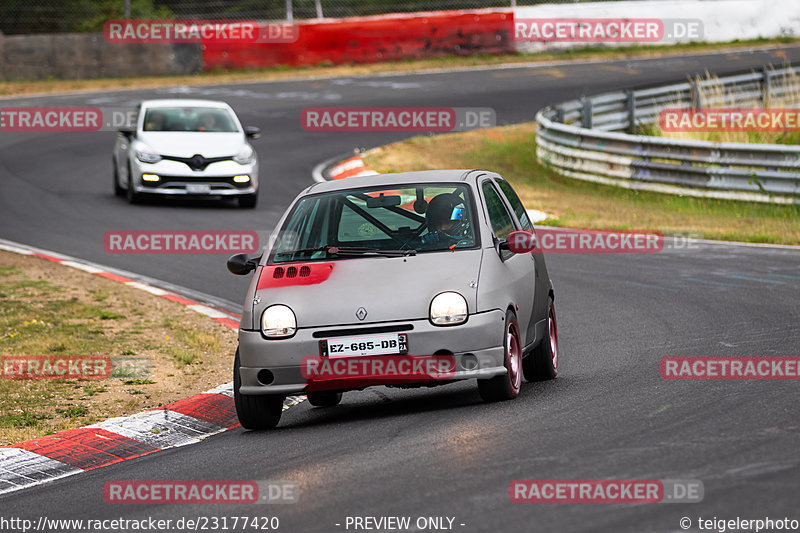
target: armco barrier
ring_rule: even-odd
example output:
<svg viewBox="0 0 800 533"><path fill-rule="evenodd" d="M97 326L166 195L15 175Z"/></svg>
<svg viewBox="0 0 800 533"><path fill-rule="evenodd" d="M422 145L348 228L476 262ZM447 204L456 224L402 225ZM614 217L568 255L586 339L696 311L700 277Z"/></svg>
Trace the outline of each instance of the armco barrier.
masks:
<svg viewBox="0 0 800 533"><path fill-rule="evenodd" d="M723 100L701 100L697 82L688 82L631 91L606 93L545 108L537 113L537 157L565 176L622 187L693 196L789 204L800 204L800 146L747 143L720 143L626 134L637 126L654 122L663 108L720 107L750 107L789 97L792 91L788 78L799 73L800 68L795 67L722 77L717 82L735 97L733 103ZM714 81L700 81L699 86L714 84Z"/></svg>
<svg viewBox="0 0 800 533"><path fill-rule="evenodd" d="M511 11L450 11L298 22L298 40L292 43L203 43L203 58L204 70L257 69L280 65L302 65L364 63L402 59L425 58L447 55L498 54L513 53L515 49L512 39L513 15Z"/></svg>

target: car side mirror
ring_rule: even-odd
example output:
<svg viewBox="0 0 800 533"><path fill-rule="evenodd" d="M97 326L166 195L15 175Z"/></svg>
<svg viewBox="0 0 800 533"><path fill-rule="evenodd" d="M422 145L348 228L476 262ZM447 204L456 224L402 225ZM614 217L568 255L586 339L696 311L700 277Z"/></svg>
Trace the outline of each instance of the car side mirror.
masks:
<svg viewBox="0 0 800 533"><path fill-rule="evenodd" d="M120 133L124 136L129 140L131 140L135 135L136 129L132 127L126 126L124 127L120 127L118 130L119 134Z"/></svg>
<svg viewBox="0 0 800 533"><path fill-rule="evenodd" d="M506 249L515 254L531 253L536 247L537 243L535 235L533 232L524 230L518 230L510 232L508 239L500 244L501 249Z"/></svg>
<svg viewBox="0 0 800 533"><path fill-rule="evenodd" d="M244 128L247 138L252 139L256 139L260 138L261 134L261 128L254 126L247 126Z"/></svg>
<svg viewBox="0 0 800 533"><path fill-rule="evenodd" d="M227 262L227 267L230 272L236 275L245 275L252 271L257 267L261 257L250 258L247 254L242 253L240 254L236 254L230 257Z"/></svg>

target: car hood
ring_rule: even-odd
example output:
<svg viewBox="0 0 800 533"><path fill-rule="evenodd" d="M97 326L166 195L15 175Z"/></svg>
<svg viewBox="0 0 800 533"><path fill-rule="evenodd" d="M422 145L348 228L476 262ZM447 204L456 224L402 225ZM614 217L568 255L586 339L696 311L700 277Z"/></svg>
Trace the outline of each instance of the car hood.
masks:
<svg viewBox="0 0 800 533"><path fill-rule="evenodd" d="M260 327L260 315L266 307L275 304L287 305L294 311L299 328L342 325L363 325L379 322L420 319L427 319L432 298L443 291L456 291L467 299L469 313L475 313L477 302L477 286L481 255L481 250L462 250L457 252L426 253L402 258L371 257L328 262L288 263L266 266L259 270L258 291L258 302L254 307L254 327ZM275 267L284 267L284 278L275 280ZM356 314L362 306L366 311L366 317L361 321ZM297 274L288 280L289 267L295 267ZM303 266L308 266L306 277L299 277Z"/></svg>
<svg viewBox="0 0 800 533"><path fill-rule="evenodd" d="M146 132L139 134L138 139L146 144L156 152L161 155L181 157L189 157L198 154L208 158L215 157L234 156L240 152L245 143L243 134L239 132L224 133L220 132Z"/></svg>

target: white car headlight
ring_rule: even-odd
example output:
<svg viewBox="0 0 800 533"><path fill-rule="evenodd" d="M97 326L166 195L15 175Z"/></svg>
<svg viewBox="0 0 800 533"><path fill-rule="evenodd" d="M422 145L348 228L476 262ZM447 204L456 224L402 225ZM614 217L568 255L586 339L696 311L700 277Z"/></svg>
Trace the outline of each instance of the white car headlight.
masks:
<svg viewBox="0 0 800 533"><path fill-rule="evenodd" d="M135 152L137 158L140 162L149 163L156 163L162 159L160 155L147 145L140 145Z"/></svg>
<svg viewBox="0 0 800 533"><path fill-rule="evenodd" d="M434 297L430 306L430 320L434 325L443 326L457 325L466 322L468 315L467 302L463 296L455 292L443 292Z"/></svg>
<svg viewBox="0 0 800 533"><path fill-rule="evenodd" d="M253 149L250 145L245 145L239 153L235 156L233 158L234 161L239 164L244 165L253 163L255 159L255 153Z"/></svg>
<svg viewBox="0 0 800 533"><path fill-rule="evenodd" d="M296 319L292 310L288 307L284 305L273 305L263 310L261 322L261 328L264 335L269 338L279 338L290 337L294 335L296 331Z"/></svg>

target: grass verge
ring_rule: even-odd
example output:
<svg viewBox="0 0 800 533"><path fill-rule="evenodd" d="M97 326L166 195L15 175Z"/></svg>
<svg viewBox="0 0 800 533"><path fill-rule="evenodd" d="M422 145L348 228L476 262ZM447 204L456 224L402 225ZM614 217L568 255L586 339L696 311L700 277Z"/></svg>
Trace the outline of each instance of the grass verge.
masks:
<svg viewBox="0 0 800 533"><path fill-rule="evenodd" d="M591 183L563 177L538 162L535 152L535 124L528 123L483 130L433 136L416 137L381 148L366 156L365 163L380 173L456 168L484 168L500 173L515 187L527 208L541 210L556 216L543 223L556 226L592 229L648 229L661 231L666 235L698 233L709 239L782 244L800 244L800 207L685 197L637 191Z"/></svg>
<svg viewBox="0 0 800 533"><path fill-rule="evenodd" d="M690 43L664 46L646 45L616 46L590 46L546 53L456 57L450 56L436 58L367 64L333 66L329 64L299 67L280 66L266 69L229 72L210 72L187 76L108 78L84 80L58 80L54 79L9 81L0 82L0 96L10 96L98 90L139 89L170 86L205 85L284 80L312 77L338 77L403 72L412 72L454 68L463 68L520 63L534 64L543 62L600 59L608 60L641 57L656 57L683 53L687 54L721 50L751 49L755 47L767 47L800 43L800 38L775 38L771 39L737 40L725 43Z"/></svg>
<svg viewBox="0 0 800 533"><path fill-rule="evenodd" d="M43 259L0 251L0 356L109 356L114 367L110 377L101 379L0 379L0 445L6 445L157 407L203 391L230 380L231 363L236 344L236 332L178 304L97 276L71 269Z"/></svg>

